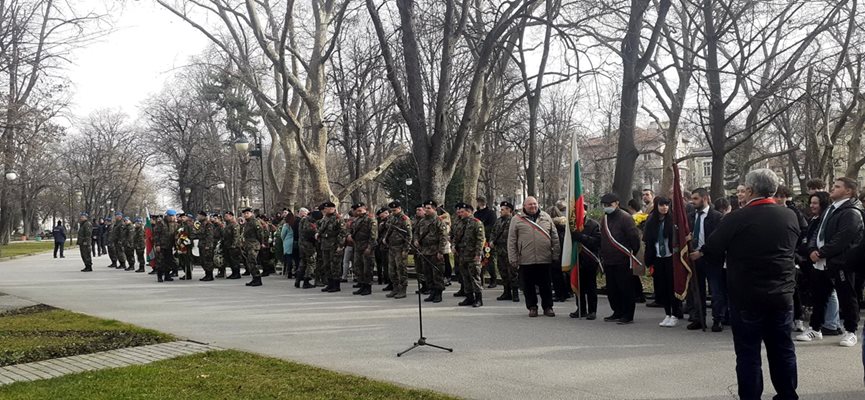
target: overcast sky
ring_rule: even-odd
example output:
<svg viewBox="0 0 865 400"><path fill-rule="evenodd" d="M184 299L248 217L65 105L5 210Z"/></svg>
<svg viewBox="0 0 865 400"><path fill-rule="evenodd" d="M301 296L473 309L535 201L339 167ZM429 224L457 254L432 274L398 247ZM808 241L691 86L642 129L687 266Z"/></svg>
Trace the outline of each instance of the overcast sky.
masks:
<svg viewBox="0 0 865 400"><path fill-rule="evenodd" d="M119 109L135 118L139 104L151 94L160 90L166 78L170 77L174 69L184 66L190 57L202 51L207 44L207 39L191 27L151 1L128 1L122 10L118 8L113 16L115 31L96 42L76 51L74 57L75 64L70 67L69 76L74 91L72 112L79 117L86 116L95 110L103 108Z"/></svg>

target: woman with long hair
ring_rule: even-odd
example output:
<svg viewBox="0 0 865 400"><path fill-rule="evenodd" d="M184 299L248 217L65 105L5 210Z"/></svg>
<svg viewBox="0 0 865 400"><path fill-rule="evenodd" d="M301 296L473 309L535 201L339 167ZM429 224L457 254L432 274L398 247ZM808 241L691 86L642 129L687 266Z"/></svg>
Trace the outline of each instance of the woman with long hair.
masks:
<svg viewBox="0 0 865 400"><path fill-rule="evenodd" d="M293 261L294 245L296 234L295 230L296 222L295 216L291 210L287 210L287 213L285 217L279 233L282 243L282 262L283 260L285 274L288 279L292 278Z"/></svg>
<svg viewBox="0 0 865 400"><path fill-rule="evenodd" d="M643 239L645 244L645 262L653 271L656 301L664 307L666 315L664 320L659 325L663 327L675 327L682 316L681 303L674 295L673 280L673 247L672 243L673 231L673 225L671 209L671 200L663 196L659 196L654 199L654 207L646 222Z"/></svg>

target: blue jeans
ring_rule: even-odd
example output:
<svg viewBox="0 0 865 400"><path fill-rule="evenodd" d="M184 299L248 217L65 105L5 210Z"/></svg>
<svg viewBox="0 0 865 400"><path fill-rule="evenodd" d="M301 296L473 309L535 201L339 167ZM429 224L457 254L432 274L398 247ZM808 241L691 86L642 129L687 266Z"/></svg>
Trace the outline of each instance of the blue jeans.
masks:
<svg viewBox="0 0 865 400"><path fill-rule="evenodd" d="M836 330L840 328L841 324L840 325L839 309L837 293L833 290L830 296L826 306L824 321L822 327L831 330Z"/></svg>
<svg viewBox="0 0 865 400"><path fill-rule="evenodd" d="M766 350L772 384L778 393L773 400L794 400L799 398L796 393L797 383L797 371L795 349L791 336L793 313L792 307L784 311L768 311L764 312L731 310L732 328L736 358L736 368L739 398L743 400L760 400L763 390L763 378L761 362L761 347L764 342Z"/></svg>

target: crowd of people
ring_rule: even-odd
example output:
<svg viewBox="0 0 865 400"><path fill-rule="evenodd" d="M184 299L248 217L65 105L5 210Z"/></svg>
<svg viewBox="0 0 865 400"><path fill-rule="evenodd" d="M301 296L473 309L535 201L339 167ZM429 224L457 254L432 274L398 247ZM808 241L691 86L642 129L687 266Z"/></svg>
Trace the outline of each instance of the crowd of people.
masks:
<svg viewBox="0 0 865 400"><path fill-rule="evenodd" d="M862 266L863 212L856 180L837 178L828 192L821 180L808 181L806 206L795 205L789 189L779 185L777 176L770 169L750 172L734 196L713 200L703 187L682 194L690 233L687 245L696 278L689 282L688 296L682 300L674 294L674 258L682 244L675 241L674 200L643 190L641 203L630 199L625 205L611 192L599 198L604 214L596 220L587 216L582 228L568 233L581 247L577 307L571 318L597 319L598 275L604 274L611 314L602 320L620 325L633 324L637 303L646 302L641 275L651 275L655 298L646 306L664 308L665 315L659 326L673 328L688 314L687 329L719 332L732 325L741 397L757 399L762 391L760 345L765 342L778 398L795 398L796 376L793 340L810 342L837 335L841 346L854 347L865 273L859 273ZM485 289L504 288L497 300L519 302L521 290L529 317L555 316L554 304L572 297L559 261L568 224L564 201L544 212L534 197L528 197L518 211L512 203L500 202L497 213L481 196L475 204L456 203L453 218L444 206L432 200L417 205L411 217L397 200L374 212L364 203L353 204L349 215L342 216L333 202L324 202L315 209L283 210L272 217L248 208L237 219L231 211L220 214L168 212L152 216L152 252L145 258L146 232L142 220L117 213L110 224L106 217L93 226L82 212L78 239L85 272L92 271L92 256L109 255L111 268L144 273L149 264L158 282L193 279L193 265L200 265L205 275L199 281L252 277L246 286L261 286L261 277L280 273L302 289L321 288L321 292L336 293L353 277L355 296L371 296L374 282L384 286L387 298L402 299L408 295L408 263L414 263L419 289L427 302L442 303L444 289L457 281L459 306L482 307ZM806 324L806 309L812 310Z"/></svg>

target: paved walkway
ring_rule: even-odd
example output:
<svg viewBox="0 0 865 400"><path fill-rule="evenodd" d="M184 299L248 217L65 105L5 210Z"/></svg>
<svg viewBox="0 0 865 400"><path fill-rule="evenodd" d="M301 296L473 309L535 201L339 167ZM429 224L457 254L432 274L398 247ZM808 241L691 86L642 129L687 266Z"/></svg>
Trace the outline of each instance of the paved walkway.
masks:
<svg viewBox="0 0 865 400"><path fill-rule="evenodd" d="M14 365L0 368L0 386L17 382L55 378L68 374L146 364L156 361L221 349L217 347L188 341L178 341L166 343L127 348L84 355L79 355L37 362Z"/></svg>
<svg viewBox="0 0 865 400"><path fill-rule="evenodd" d="M500 290L486 291L485 306L478 309L458 307L450 289L441 304L424 306L424 326L429 342L455 348L454 353L422 348L397 359L395 355L417 339L417 304L414 295L402 300L385 299L380 286L374 286L374 295L361 298L344 291L335 295L293 288L292 283L280 277L266 277L262 288L243 287L244 281L186 282L156 283L153 276L107 269L107 257L96 258L93 273L81 273L78 257L54 261L49 254L0 263L0 292L104 318L116 319L226 348L250 351L415 387L426 388L469 398L493 399L735 399L735 361L730 330L720 333L687 332L683 325L674 329L659 328L662 311L638 306L635 325L616 326L599 321L574 320L567 317L574 304L556 303L557 318L527 318L524 304L494 301ZM840 348L835 337L797 347L800 390L803 399L863 399L861 348ZM766 399L773 392L766 370ZM606 315L610 307L601 299L600 314Z"/></svg>

